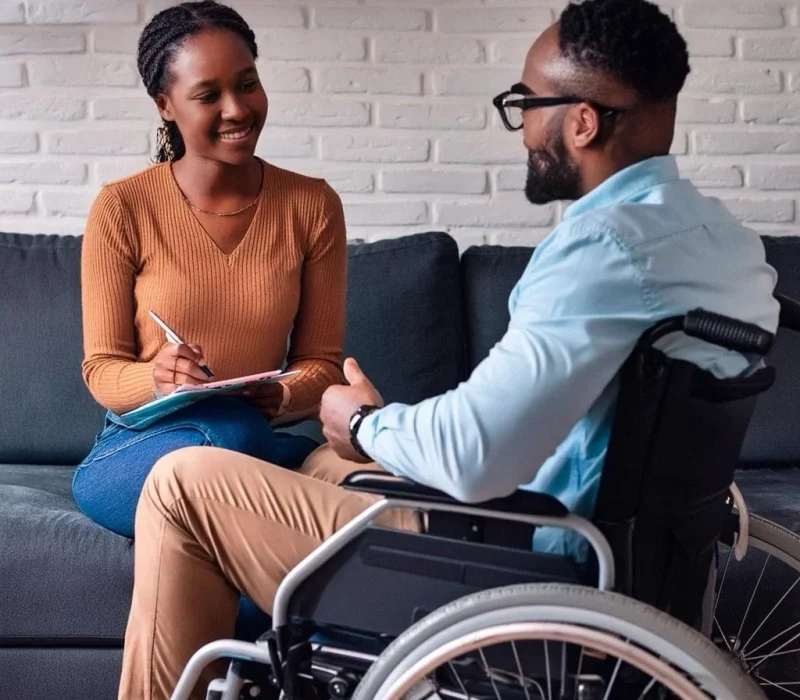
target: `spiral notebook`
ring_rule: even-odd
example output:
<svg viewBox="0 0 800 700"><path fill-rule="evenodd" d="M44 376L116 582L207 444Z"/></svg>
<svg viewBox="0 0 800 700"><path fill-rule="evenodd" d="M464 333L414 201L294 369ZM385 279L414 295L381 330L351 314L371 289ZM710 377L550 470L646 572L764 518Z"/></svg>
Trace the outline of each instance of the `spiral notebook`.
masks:
<svg viewBox="0 0 800 700"><path fill-rule="evenodd" d="M216 381L198 385L182 385L168 395L147 403L129 412L118 416L117 422L131 429L139 429L147 427L163 417L179 409L197 402L208 397L238 391L247 387L278 382L287 377L295 375L300 371L283 372L276 370L247 376Z"/></svg>

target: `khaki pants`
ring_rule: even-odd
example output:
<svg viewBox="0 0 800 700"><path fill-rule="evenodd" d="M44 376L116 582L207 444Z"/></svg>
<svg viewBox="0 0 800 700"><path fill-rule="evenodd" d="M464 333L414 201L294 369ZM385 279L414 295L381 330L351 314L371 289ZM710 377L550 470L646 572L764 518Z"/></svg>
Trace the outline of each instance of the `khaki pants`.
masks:
<svg viewBox="0 0 800 700"><path fill-rule="evenodd" d="M137 510L135 532L135 585L126 635L119 699L124 700L167 700L192 653L208 642L233 636L241 591L263 610L270 613L277 588L284 576L312 550L378 499L374 496L347 491L337 485L350 472L365 469L380 471L378 465L359 465L339 459L328 446L316 450L297 473L230 451L209 447L183 448L160 459L146 481ZM389 528L419 530L416 513L396 510L383 512L376 522ZM208 681L225 671L226 664L210 669L195 689L196 697L203 698Z"/></svg>

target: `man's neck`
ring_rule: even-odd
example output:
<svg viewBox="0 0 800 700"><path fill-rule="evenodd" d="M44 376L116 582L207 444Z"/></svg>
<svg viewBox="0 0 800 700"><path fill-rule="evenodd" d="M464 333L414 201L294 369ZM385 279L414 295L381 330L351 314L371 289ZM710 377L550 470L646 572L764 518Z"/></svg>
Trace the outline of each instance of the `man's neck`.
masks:
<svg viewBox="0 0 800 700"><path fill-rule="evenodd" d="M620 157L613 159L603 159L587 165L583 174L582 183L582 196L586 195L601 185L607 180L618 173L636 164L654 157L667 155L667 153L657 152L648 152L634 155L630 154L624 157Z"/></svg>

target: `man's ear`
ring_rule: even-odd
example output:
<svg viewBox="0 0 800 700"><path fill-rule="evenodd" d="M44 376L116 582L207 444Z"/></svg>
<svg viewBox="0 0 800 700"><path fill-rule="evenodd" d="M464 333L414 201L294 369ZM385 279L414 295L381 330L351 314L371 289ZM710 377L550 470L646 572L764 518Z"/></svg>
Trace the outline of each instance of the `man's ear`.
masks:
<svg viewBox="0 0 800 700"><path fill-rule="evenodd" d="M156 107L162 119L166 121L174 121L175 119L172 108L171 102L168 96L162 94L155 98Z"/></svg>
<svg viewBox="0 0 800 700"><path fill-rule="evenodd" d="M579 104L574 111L572 127L573 133L573 142L576 148L586 148L592 145L599 137L601 130L601 126L600 117L597 111L588 105L584 104Z"/></svg>

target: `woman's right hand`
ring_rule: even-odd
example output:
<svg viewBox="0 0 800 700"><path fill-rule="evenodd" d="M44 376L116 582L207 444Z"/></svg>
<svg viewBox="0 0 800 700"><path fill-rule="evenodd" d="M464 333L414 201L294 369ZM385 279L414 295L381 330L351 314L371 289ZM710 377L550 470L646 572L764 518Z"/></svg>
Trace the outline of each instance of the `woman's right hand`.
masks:
<svg viewBox="0 0 800 700"><path fill-rule="evenodd" d="M188 345L184 344L177 345L172 343L166 343L156 356L153 376L155 390L158 395L165 395L169 394L182 384L197 385L205 383L208 379L200 366L205 363L202 347L195 344Z"/></svg>

